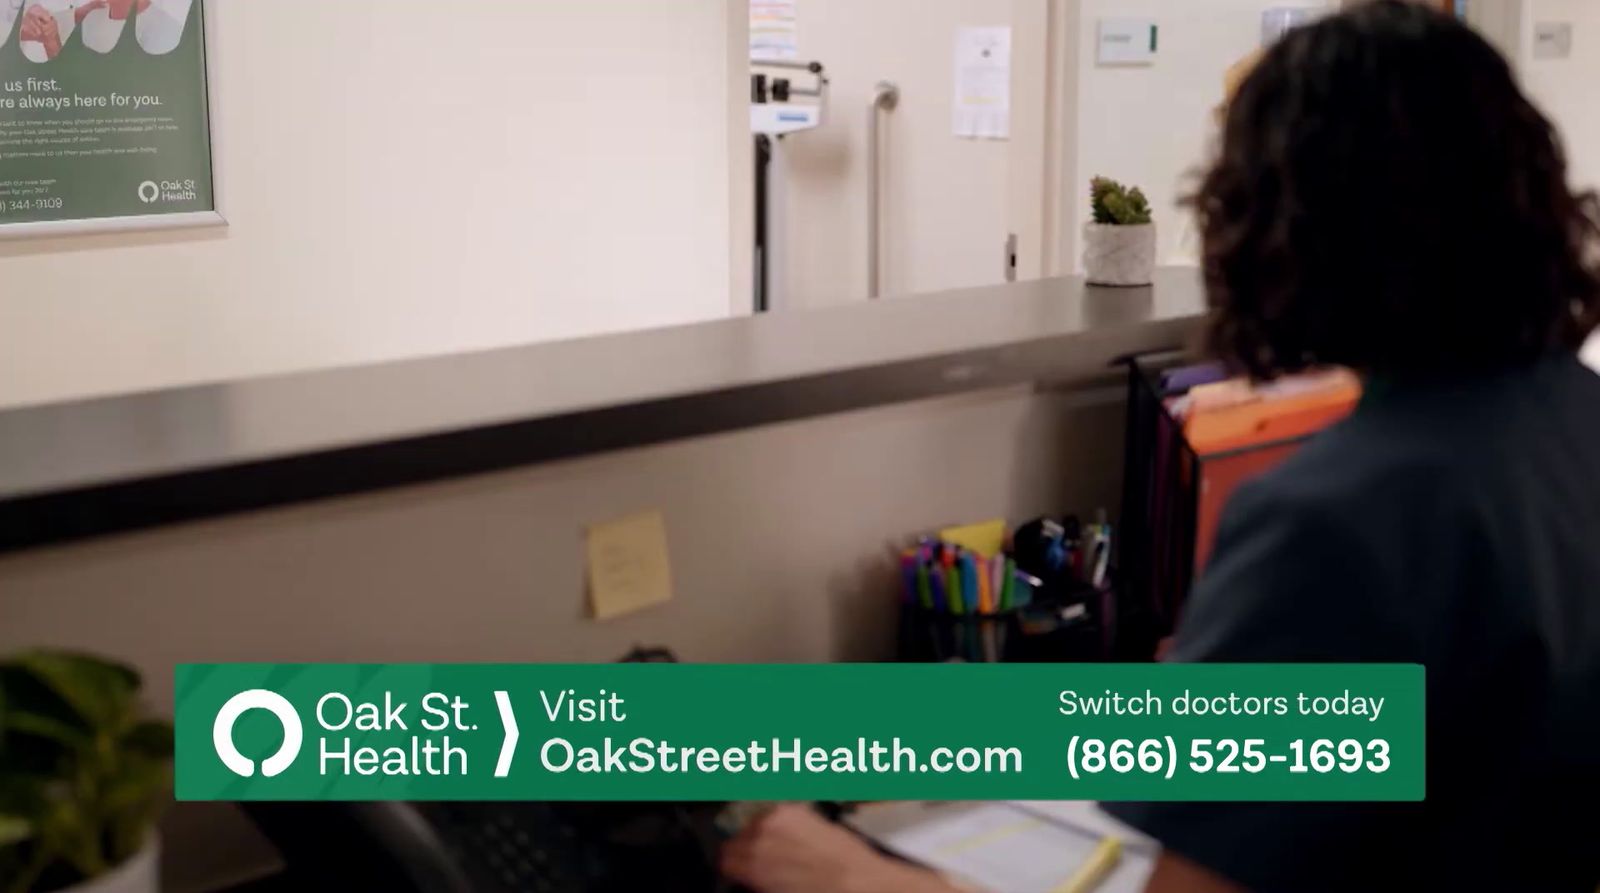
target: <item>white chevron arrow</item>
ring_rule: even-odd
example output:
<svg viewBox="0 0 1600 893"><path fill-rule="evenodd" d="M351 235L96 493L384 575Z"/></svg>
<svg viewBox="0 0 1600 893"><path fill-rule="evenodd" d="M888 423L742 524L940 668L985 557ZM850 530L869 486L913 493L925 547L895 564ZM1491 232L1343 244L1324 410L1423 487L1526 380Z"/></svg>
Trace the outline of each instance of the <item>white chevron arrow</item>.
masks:
<svg viewBox="0 0 1600 893"><path fill-rule="evenodd" d="M503 778L508 776L520 734L507 691L495 691L494 695L505 730L505 735L495 771L495 777Z"/></svg>

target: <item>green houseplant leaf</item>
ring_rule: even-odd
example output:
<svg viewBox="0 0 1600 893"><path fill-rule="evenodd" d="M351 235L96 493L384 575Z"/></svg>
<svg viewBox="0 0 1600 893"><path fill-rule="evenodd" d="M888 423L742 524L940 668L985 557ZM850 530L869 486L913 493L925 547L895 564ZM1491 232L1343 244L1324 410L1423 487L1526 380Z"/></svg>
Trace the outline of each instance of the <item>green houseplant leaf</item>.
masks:
<svg viewBox="0 0 1600 893"><path fill-rule="evenodd" d="M1140 188L1129 188L1118 182L1105 177L1094 177L1090 186L1092 219L1094 223L1106 225L1140 225L1152 223L1153 215L1147 198Z"/></svg>
<svg viewBox="0 0 1600 893"><path fill-rule="evenodd" d="M36 893L82 882L119 866L143 847L171 791L172 727L144 716L138 705L139 676L129 667L92 656L60 652L32 651L0 661L0 893Z"/></svg>
<svg viewBox="0 0 1600 893"><path fill-rule="evenodd" d="M155 720L143 720L134 724L124 737L124 743L128 750L139 755L167 761L172 757L174 746L174 729L170 722Z"/></svg>
<svg viewBox="0 0 1600 893"><path fill-rule="evenodd" d="M131 668L90 656L57 652L36 651L17 655L13 660L16 666L35 678L63 701L86 726L103 729L124 721L135 706L134 700L139 684L139 676Z"/></svg>
<svg viewBox="0 0 1600 893"><path fill-rule="evenodd" d="M8 741L27 736L43 739L64 748L78 748L90 746L93 741L93 734L88 730L78 728L53 717L40 714L24 713L20 711L5 718ZM18 747L22 747L24 742L16 741Z"/></svg>
<svg viewBox="0 0 1600 893"><path fill-rule="evenodd" d="M22 817L0 814L0 849L11 847L29 839L33 833L32 824Z"/></svg>
<svg viewBox="0 0 1600 893"><path fill-rule="evenodd" d="M104 837L109 859L116 865L137 854L148 842L150 830L158 819L172 788L172 775L170 765L148 762L130 766L108 791Z"/></svg>
<svg viewBox="0 0 1600 893"><path fill-rule="evenodd" d="M31 823L25 819L17 816L0 813L0 879L14 877L21 874L24 869L26 858L20 847L33 836L33 828Z"/></svg>

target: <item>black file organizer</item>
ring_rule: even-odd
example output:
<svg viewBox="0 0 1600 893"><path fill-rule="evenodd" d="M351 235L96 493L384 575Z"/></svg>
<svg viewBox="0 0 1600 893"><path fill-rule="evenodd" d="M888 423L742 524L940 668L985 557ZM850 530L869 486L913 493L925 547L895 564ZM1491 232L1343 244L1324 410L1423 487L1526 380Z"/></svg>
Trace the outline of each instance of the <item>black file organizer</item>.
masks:
<svg viewBox="0 0 1600 893"><path fill-rule="evenodd" d="M1118 632L1114 653L1122 660L1150 660L1160 640L1173 632L1178 613L1194 582L1201 460L1185 439L1181 423L1166 412L1159 373L1186 360L1184 353L1165 353L1129 358L1123 501L1118 547L1118 564L1121 583Z"/></svg>
<svg viewBox="0 0 1600 893"><path fill-rule="evenodd" d="M1161 372L1186 360L1182 353L1166 353L1129 358L1129 391L1120 565L1124 586L1117 654L1126 661L1152 658L1161 639L1172 634L1195 579L1201 551L1212 547L1227 496L1244 482L1281 462L1312 435L1304 434L1260 441L1247 446L1201 454L1187 441L1182 423L1166 410Z"/></svg>

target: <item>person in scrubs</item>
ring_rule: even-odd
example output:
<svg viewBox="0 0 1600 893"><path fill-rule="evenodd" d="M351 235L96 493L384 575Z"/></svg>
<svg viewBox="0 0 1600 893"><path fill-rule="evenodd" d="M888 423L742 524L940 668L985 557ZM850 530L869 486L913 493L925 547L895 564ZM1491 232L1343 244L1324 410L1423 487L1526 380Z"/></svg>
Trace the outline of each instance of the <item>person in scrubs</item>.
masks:
<svg viewBox="0 0 1600 893"><path fill-rule="evenodd" d="M1362 376L1365 396L1352 416L1311 440L1281 466L1240 489L1227 506L1213 555L1182 616L1170 656L1173 661L1422 663L1427 670L1427 789L1424 803L1123 803L1104 808L1163 844L1148 893L1458 890L1593 893L1600 875L1600 587L1600 379L1577 356L1600 319L1600 233L1595 195L1570 189L1567 160L1554 127L1520 90L1507 61L1464 23L1418 4L1377 1L1288 33L1244 78L1225 115L1220 149L1193 198L1201 235L1212 352L1257 380L1319 366L1346 366ZM942 878L890 860L801 807L783 807L748 828L724 850L725 872L761 893L949 893Z"/></svg>

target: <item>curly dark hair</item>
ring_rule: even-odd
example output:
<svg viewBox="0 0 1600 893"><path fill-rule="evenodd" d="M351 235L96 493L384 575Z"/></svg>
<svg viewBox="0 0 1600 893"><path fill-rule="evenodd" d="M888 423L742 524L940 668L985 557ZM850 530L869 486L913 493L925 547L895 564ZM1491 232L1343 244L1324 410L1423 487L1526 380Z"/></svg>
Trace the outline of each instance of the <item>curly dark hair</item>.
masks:
<svg viewBox="0 0 1600 893"><path fill-rule="evenodd" d="M1469 27L1442 13L1393 0L1366 5L1292 32L1271 49L1242 84L1226 112L1219 154L1191 200L1201 222L1204 278L1213 315L1207 339L1212 352L1253 377L1268 378L1321 363L1391 376L1446 375L1511 366L1557 351L1576 350L1600 321L1600 232L1595 195L1569 189L1565 154L1553 126L1522 94L1505 59Z"/></svg>

